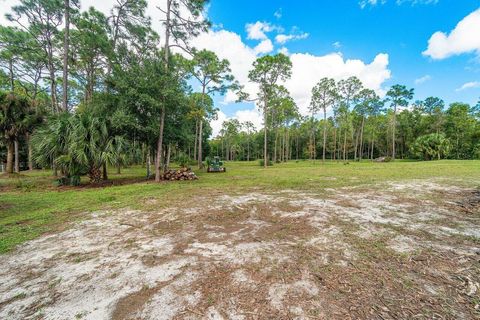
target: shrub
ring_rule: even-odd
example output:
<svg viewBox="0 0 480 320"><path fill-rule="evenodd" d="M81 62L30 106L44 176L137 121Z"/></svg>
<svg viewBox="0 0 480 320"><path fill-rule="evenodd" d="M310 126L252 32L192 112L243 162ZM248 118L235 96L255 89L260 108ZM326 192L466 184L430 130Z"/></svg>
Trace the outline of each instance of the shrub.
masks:
<svg viewBox="0 0 480 320"><path fill-rule="evenodd" d="M262 160L259 160L259 164L262 168L263 167L265 163L264 164L264 159L260 159ZM268 166L273 166L273 161L268 161L268 165L267 163Z"/></svg>
<svg viewBox="0 0 480 320"><path fill-rule="evenodd" d="M73 176L69 177L64 176L56 180L55 180L54 184L57 186L79 186L81 181L81 180L80 176L76 175Z"/></svg>
<svg viewBox="0 0 480 320"><path fill-rule="evenodd" d="M450 141L446 138L444 134L439 134L435 133L418 137L412 146L411 151L414 156L419 159L426 160L433 160L437 159L439 160L447 156L450 150Z"/></svg>
<svg viewBox="0 0 480 320"><path fill-rule="evenodd" d="M189 167L191 161L190 157L186 154L182 152L180 152L177 156L175 160L176 163L181 167Z"/></svg>
<svg viewBox="0 0 480 320"><path fill-rule="evenodd" d="M102 166L106 164L116 165L124 163L126 142L124 138L111 132L106 118L101 117L89 110L73 114L65 113L52 117L43 127L38 128L32 136L33 159L38 165L46 167L54 163L57 169L65 175L65 180L56 182L62 185L77 184L76 178L68 182L67 180L77 176L88 174L93 183L99 182L102 178Z"/></svg>
<svg viewBox="0 0 480 320"><path fill-rule="evenodd" d="M480 143L479 143L474 147L473 151L473 155L474 159L480 159Z"/></svg>

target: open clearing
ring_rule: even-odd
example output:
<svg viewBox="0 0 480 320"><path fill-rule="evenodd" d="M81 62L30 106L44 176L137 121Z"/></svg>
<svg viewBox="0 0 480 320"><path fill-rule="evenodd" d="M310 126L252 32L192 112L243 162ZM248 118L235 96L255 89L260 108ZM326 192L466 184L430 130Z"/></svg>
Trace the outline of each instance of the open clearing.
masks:
<svg viewBox="0 0 480 320"><path fill-rule="evenodd" d="M0 319L338 319L433 319L475 319L480 317L480 191L473 186L475 181L442 178L428 179L385 179L371 183L348 183L354 186L334 185L342 176L317 176L312 173L311 179L317 179L336 186L331 188L300 188L252 186L201 190L197 192L181 192L180 200L161 205L165 196L142 195L141 204L107 208L88 213L68 225L27 242L2 256L0 264ZM206 179L232 179L239 176L202 175ZM22 192L27 199L30 192Z"/></svg>

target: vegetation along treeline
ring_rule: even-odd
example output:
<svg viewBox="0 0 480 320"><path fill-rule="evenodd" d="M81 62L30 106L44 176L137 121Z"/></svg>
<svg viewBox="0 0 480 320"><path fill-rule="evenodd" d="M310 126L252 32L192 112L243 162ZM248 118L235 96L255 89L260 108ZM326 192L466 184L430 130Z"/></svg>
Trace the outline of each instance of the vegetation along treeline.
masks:
<svg viewBox="0 0 480 320"><path fill-rule="evenodd" d="M93 8L82 10L78 0L22 0L6 14L13 26L0 26L0 160L9 174L23 169L50 168L63 184L78 184L80 175L88 175L93 183L108 179L108 168L116 167L117 172L129 164L144 164L147 175L159 180L172 159L195 162L201 169L206 157L217 155L229 160L245 160L262 159L263 165L294 159L349 160L373 159L382 156L390 158L415 158L429 160L445 158L462 159L480 158L480 101L475 107L461 102L446 106L440 98L431 97L421 101L413 101L414 91L402 85L392 85L383 99L354 77L342 80L320 79L313 89L308 116L302 116L287 89L282 85L291 75L292 64L288 56L281 54L260 57L254 62L248 78L260 88L256 96L247 95L233 77L227 60L222 60L209 50L196 50L188 41L211 26L203 16L206 0L166 0L163 7L158 7L164 17L161 35L152 30L150 18L145 15L147 0L118 0L107 16ZM259 132L252 122L225 121L219 135L210 140L212 133L210 122L216 118L217 110L211 97L224 94L229 90L235 92L241 101L255 101L264 116L264 126ZM199 91L192 90L191 83L198 84Z"/></svg>

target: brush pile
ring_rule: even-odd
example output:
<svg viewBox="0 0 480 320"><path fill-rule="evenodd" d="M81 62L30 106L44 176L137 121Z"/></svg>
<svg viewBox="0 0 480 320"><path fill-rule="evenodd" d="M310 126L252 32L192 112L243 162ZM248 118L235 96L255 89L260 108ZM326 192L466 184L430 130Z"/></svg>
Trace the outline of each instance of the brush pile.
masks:
<svg viewBox="0 0 480 320"><path fill-rule="evenodd" d="M163 180L174 181L193 180L197 180L198 178L193 171L192 172L190 168L182 168L178 170L168 170L164 172L163 176Z"/></svg>

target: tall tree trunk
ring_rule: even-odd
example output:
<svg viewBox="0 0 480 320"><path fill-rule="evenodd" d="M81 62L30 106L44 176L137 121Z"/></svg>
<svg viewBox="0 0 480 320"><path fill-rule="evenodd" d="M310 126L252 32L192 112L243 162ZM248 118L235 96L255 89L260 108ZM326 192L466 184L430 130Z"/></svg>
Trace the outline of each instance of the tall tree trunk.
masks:
<svg viewBox="0 0 480 320"><path fill-rule="evenodd" d="M6 172L10 174L13 173L14 169L14 163L13 165L14 159L14 144L12 141L8 140L7 143L7 155Z"/></svg>
<svg viewBox="0 0 480 320"><path fill-rule="evenodd" d="M375 139L372 135L372 139L371 154L371 159L373 162L374 158L374 146L375 146L374 144L375 140L373 139Z"/></svg>
<svg viewBox="0 0 480 320"><path fill-rule="evenodd" d="M18 151L18 145L17 141L13 142L9 139L7 142L7 163L6 172L9 173L13 173L15 168L15 172L17 167ZM11 95L12 93L13 96L15 87L14 82L13 61L11 58L9 61L10 85ZM14 160L15 162L15 167L14 164Z"/></svg>
<svg viewBox="0 0 480 320"><path fill-rule="evenodd" d="M367 159L371 158L370 157L370 146L371 144L367 141L366 145L367 149Z"/></svg>
<svg viewBox="0 0 480 320"><path fill-rule="evenodd" d="M353 160L356 161L357 161L358 149L358 135L359 137L358 129L355 133L355 144L354 148L355 150L353 152ZM353 139L353 136L352 137Z"/></svg>
<svg viewBox="0 0 480 320"><path fill-rule="evenodd" d="M162 163L163 145L164 127L166 108L165 104L167 99L164 99L164 103L162 104L160 122L160 130L158 139L157 144L157 153L155 169L155 181L159 182L161 178L161 169L160 167ZM172 0L167 0L167 4L165 30L165 44L164 57L165 69L168 74L169 59L169 55L170 27L171 22L170 21L171 10Z"/></svg>
<svg viewBox="0 0 480 320"><path fill-rule="evenodd" d="M362 160L364 151L364 143L363 139L364 131L365 121L365 117L362 117L362 122L360 138L360 151L359 155L360 161Z"/></svg>
<svg viewBox="0 0 480 320"><path fill-rule="evenodd" d="M396 154L396 109L397 109L395 105L394 108L393 121L392 128L392 160L395 160Z"/></svg>
<svg viewBox="0 0 480 320"><path fill-rule="evenodd" d="M289 160L290 148L290 132L289 128L286 128L285 131L285 145L284 162L286 162Z"/></svg>
<svg viewBox="0 0 480 320"><path fill-rule="evenodd" d="M299 137L297 132L296 141L296 161L300 160L299 159Z"/></svg>
<svg viewBox="0 0 480 320"><path fill-rule="evenodd" d="M272 158L273 163L276 163L277 161L277 149L278 133L278 128L276 128L275 131L275 138L274 145L273 160Z"/></svg>
<svg viewBox="0 0 480 320"><path fill-rule="evenodd" d="M326 108L323 109L324 113L324 122L323 139L323 148L322 163L325 163L326 157L326 151L327 133L327 127L326 112Z"/></svg>
<svg viewBox="0 0 480 320"><path fill-rule="evenodd" d="M316 161L315 160L315 154L317 153L315 139L315 127L314 118L314 114L312 114L312 131L310 134L310 160Z"/></svg>
<svg viewBox="0 0 480 320"><path fill-rule="evenodd" d="M198 137L199 125L198 120L197 118L195 125L195 134L194 151L194 161L197 161L197 149L198 141Z"/></svg>
<svg viewBox="0 0 480 320"><path fill-rule="evenodd" d="M291 133L289 130L288 136L289 144L288 149L289 157L288 155L288 160L291 160L293 157L293 151L294 137L291 137Z"/></svg>
<svg viewBox="0 0 480 320"><path fill-rule="evenodd" d="M14 150L15 154L14 167L14 171L17 173L21 172L20 171L19 162L19 145L17 137L14 141Z"/></svg>
<svg viewBox="0 0 480 320"><path fill-rule="evenodd" d="M151 161L150 148L148 145L147 150L146 163L147 179L149 179L151 174Z"/></svg>
<svg viewBox="0 0 480 320"><path fill-rule="evenodd" d="M199 130L198 149L198 168L201 169L203 168L203 157L202 153L203 145L202 147L203 135L203 119L200 119L199 126Z"/></svg>
<svg viewBox="0 0 480 320"><path fill-rule="evenodd" d="M68 112L68 65L69 45L69 41L70 19L70 0L64 0L65 19L64 38L64 45L63 68L63 111Z"/></svg>
<svg viewBox="0 0 480 320"><path fill-rule="evenodd" d="M284 136L283 132L280 132L279 137L279 142L280 144L278 152L278 161L283 162L284 146Z"/></svg>
<svg viewBox="0 0 480 320"><path fill-rule="evenodd" d="M337 160L340 161L341 159L341 148L342 150L341 145L342 145L341 142L341 137L342 131L340 128L338 134L337 152Z"/></svg>
<svg viewBox="0 0 480 320"><path fill-rule="evenodd" d="M26 137L28 152L28 167L29 171L32 171L33 169L33 158L32 156L33 152L31 143L30 138L30 136L27 132Z"/></svg>
<svg viewBox="0 0 480 320"><path fill-rule="evenodd" d="M9 76L10 84L10 89L12 94L14 94L15 85L14 78L13 61L13 59L10 59L9 62L9 68L10 78Z"/></svg>
<svg viewBox="0 0 480 320"><path fill-rule="evenodd" d="M158 182L161 180L162 163L163 149L163 139L165 115L166 109L164 105L162 105L161 115L160 122L160 126L159 137L157 141L157 150L155 162L155 181Z"/></svg>
<svg viewBox="0 0 480 320"><path fill-rule="evenodd" d="M308 145L309 159L312 160L313 160L313 133L313 129L310 133Z"/></svg>
<svg viewBox="0 0 480 320"><path fill-rule="evenodd" d="M201 169L203 168L203 148L202 144L203 140L203 114L200 120L199 125L199 129L198 156L198 168ZM206 85L204 82L202 85L202 97L201 101L202 105L202 110L203 110L205 102L205 97Z"/></svg>
<svg viewBox="0 0 480 320"><path fill-rule="evenodd" d="M108 180L108 174L107 167L106 163L103 163L102 168L102 172L103 170L102 174L103 180L106 180L104 181Z"/></svg>
<svg viewBox="0 0 480 320"><path fill-rule="evenodd" d="M167 169L168 169L170 165L171 151L171 144L168 144L167 149L166 164L165 162L166 168Z"/></svg>
<svg viewBox="0 0 480 320"><path fill-rule="evenodd" d="M284 136L284 132L281 132L280 136L279 134L280 145L278 159L281 162L283 162L284 156L284 145L285 141Z"/></svg>
<svg viewBox="0 0 480 320"><path fill-rule="evenodd" d="M334 138L333 136L334 144L334 148L332 156L332 160L336 160L337 146L337 129L334 123Z"/></svg>
<svg viewBox="0 0 480 320"><path fill-rule="evenodd" d="M221 146L221 154L223 158L224 152L224 139L222 136L221 143L222 141Z"/></svg>
<svg viewBox="0 0 480 320"><path fill-rule="evenodd" d="M268 166L268 153L267 146L268 142L267 133L267 102L265 97L264 108L264 168L267 168ZM265 93L264 96L266 97Z"/></svg>
<svg viewBox="0 0 480 320"><path fill-rule="evenodd" d="M50 79L51 83L50 84L52 109L53 109L53 111L58 113L58 107L56 93L56 86L55 75L53 71L51 71L50 74ZM53 69L53 66L52 67Z"/></svg>
<svg viewBox="0 0 480 320"><path fill-rule="evenodd" d="M346 153L347 137L347 130L345 130L344 135L343 151L343 161L345 162L347 158L346 157Z"/></svg>

